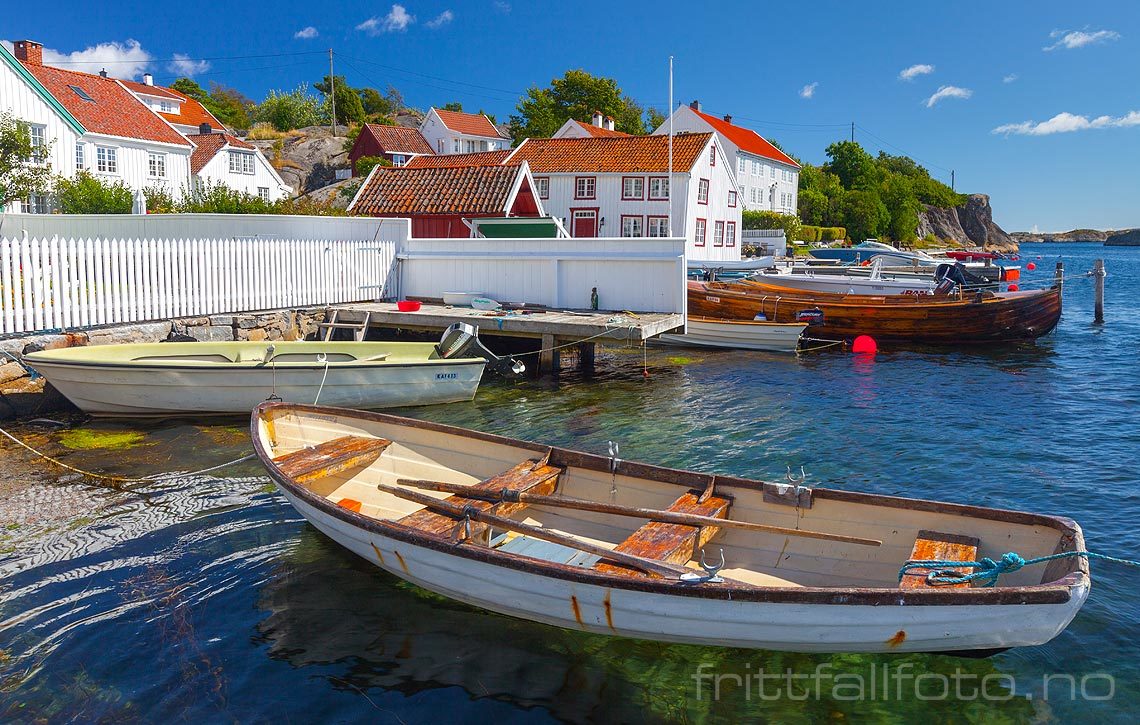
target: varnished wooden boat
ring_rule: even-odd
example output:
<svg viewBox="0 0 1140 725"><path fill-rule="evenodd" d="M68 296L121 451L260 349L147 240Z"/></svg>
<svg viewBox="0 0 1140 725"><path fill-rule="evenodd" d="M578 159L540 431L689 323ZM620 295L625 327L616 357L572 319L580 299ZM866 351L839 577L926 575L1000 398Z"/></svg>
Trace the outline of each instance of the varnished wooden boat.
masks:
<svg viewBox="0 0 1140 725"><path fill-rule="evenodd" d="M1030 340L1052 332L1059 321L1062 301L1060 287L1042 290L994 293L986 291L968 292L961 296L909 295L864 296L805 291L747 279L729 283L688 282L688 309L690 314L732 320L752 320L758 313L775 322L802 322L800 312L817 310L822 313L822 321L811 326L806 334L817 338L846 339L868 334L877 340L940 344L970 344Z"/></svg>
<svg viewBox="0 0 1140 725"><path fill-rule="evenodd" d="M1070 556L1008 574L993 588L932 585L922 573L899 579L900 567L909 560L946 559L965 562L1014 550L1027 558L1083 549L1082 529L1072 520L1044 515L755 481L661 468L390 415L269 402L255 409L251 423L255 451L282 493L312 525L348 549L394 575L445 596L503 614L588 632L675 642L802 651L984 651L1044 643L1062 631L1086 600L1091 582L1086 560Z"/></svg>

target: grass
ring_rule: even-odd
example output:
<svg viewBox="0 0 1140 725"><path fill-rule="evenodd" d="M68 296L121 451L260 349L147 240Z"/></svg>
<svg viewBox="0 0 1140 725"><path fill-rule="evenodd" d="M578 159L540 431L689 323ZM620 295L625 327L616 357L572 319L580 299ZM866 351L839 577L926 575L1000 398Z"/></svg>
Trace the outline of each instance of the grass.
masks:
<svg viewBox="0 0 1140 725"><path fill-rule="evenodd" d="M254 124L249 130L246 137L247 140L263 140L282 139L286 137L289 133L276 130L271 124L263 122L259 122Z"/></svg>
<svg viewBox="0 0 1140 725"><path fill-rule="evenodd" d="M145 440L146 435L142 432L132 431L108 431L77 428L64 431L60 434L60 443L66 447L75 450L124 450L135 446Z"/></svg>

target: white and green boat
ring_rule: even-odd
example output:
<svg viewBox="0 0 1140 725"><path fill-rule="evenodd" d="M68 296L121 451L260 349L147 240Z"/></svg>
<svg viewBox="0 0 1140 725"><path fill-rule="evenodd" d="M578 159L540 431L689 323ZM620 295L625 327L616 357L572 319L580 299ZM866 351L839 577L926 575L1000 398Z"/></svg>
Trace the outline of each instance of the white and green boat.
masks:
<svg viewBox="0 0 1140 725"><path fill-rule="evenodd" d="M247 414L266 399L368 409L422 405L471 400L476 392L489 355L477 340L477 331L467 326L468 330L447 331L441 344L410 342L243 342L184 342L88 346L42 351L25 355L23 359L80 409L95 416L146 416Z"/></svg>

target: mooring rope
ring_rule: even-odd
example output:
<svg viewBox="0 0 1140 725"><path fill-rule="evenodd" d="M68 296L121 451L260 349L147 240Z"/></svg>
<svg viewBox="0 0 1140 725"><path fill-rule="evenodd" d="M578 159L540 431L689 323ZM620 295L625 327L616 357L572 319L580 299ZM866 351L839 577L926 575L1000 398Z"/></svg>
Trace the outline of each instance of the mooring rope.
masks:
<svg viewBox="0 0 1140 725"><path fill-rule="evenodd" d="M947 586L979 581L983 587L994 587L1000 575L1014 572L1026 566L1060 559L1080 556L1089 559L1097 559L1114 562L1130 566L1140 567L1140 561L1120 558L1088 551L1070 551L1026 560L1014 552L1008 552L996 562L988 557L975 562L964 562L948 560L908 560L899 571L899 582L912 569L935 569L926 575L926 582L933 586ZM937 570L941 568L972 568L978 570L970 573L961 574L955 571Z"/></svg>

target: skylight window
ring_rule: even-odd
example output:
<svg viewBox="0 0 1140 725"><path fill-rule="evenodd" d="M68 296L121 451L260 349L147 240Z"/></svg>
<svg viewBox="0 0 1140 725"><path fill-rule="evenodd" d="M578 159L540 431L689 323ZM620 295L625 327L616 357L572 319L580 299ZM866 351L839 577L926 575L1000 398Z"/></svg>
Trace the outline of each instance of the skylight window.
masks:
<svg viewBox="0 0 1140 725"><path fill-rule="evenodd" d="M79 87L74 85L70 85L69 88L79 97L83 100L90 102L94 102L94 99L89 96L83 89Z"/></svg>

